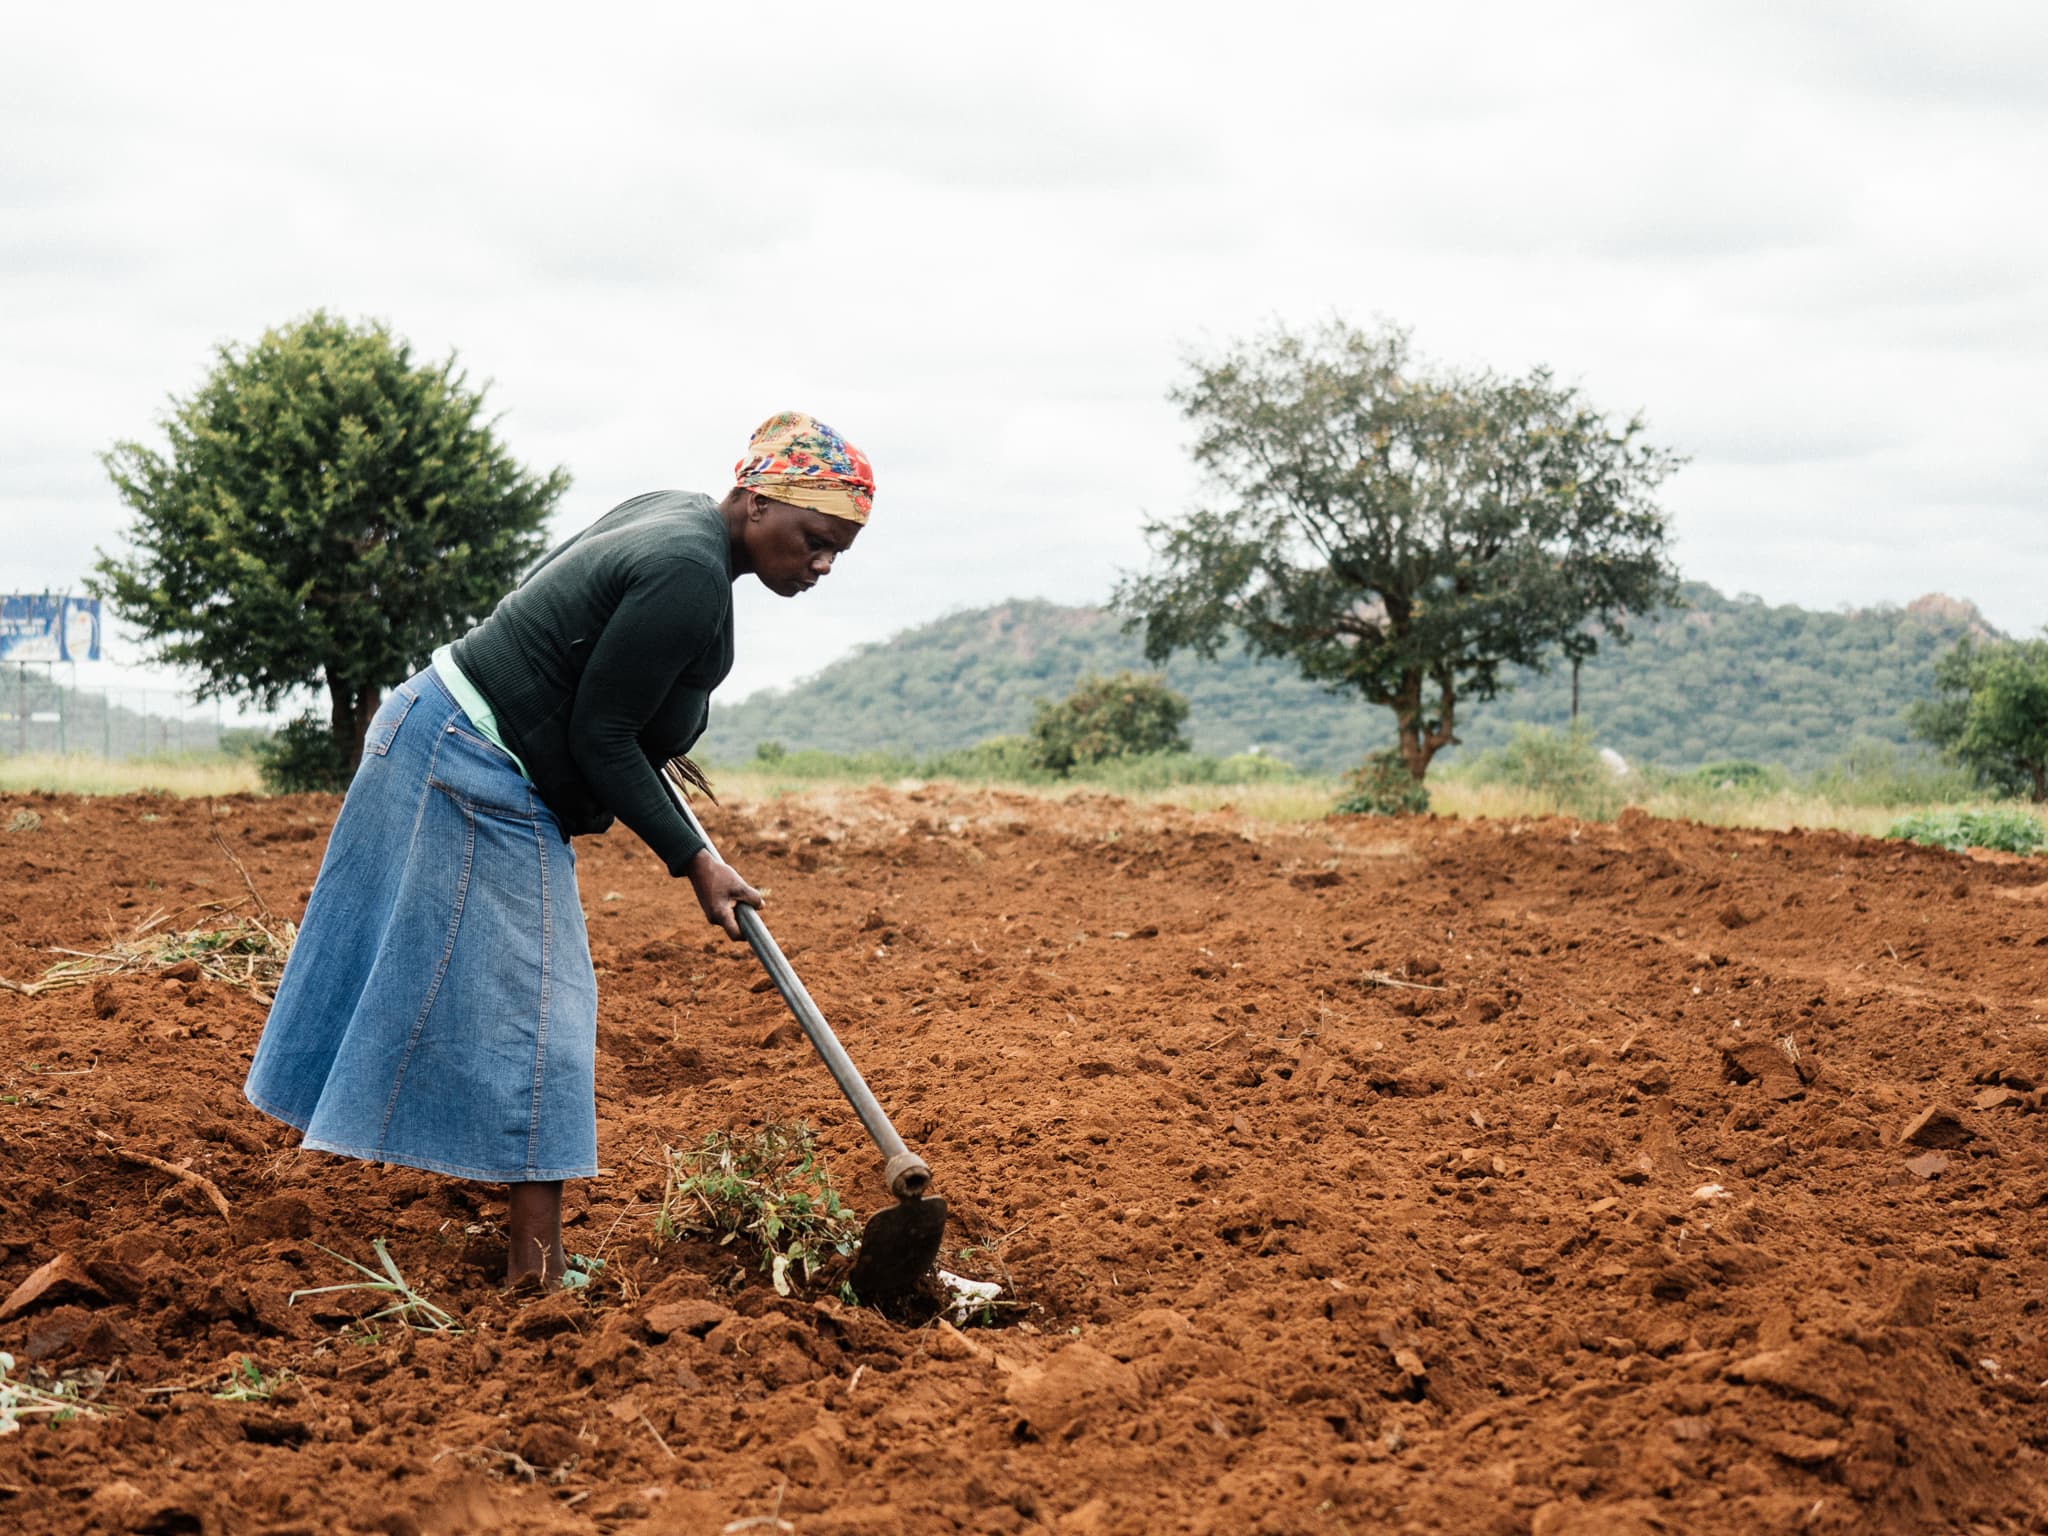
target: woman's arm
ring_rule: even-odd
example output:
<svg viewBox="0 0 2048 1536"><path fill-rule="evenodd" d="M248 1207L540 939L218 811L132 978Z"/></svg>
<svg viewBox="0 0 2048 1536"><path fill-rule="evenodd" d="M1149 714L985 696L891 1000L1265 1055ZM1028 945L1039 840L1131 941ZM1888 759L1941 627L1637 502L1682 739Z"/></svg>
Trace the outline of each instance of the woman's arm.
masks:
<svg viewBox="0 0 2048 1536"><path fill-rule="evenodd" d="M686 877L704 845L671 803L638 739L686 667L718 640L730 606L730 583L725 573L685 559L667 559L632 573L627 589L594 642L579 682L570 722L570 752L582 776L602 804L645 841L676 877Z"/></svg>

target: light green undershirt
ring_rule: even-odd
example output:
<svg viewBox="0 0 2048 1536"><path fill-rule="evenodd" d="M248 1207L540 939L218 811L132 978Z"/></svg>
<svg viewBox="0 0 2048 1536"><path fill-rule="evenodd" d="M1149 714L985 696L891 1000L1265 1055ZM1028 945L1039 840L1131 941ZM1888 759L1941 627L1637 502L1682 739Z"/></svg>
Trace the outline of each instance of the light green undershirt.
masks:
<svg viewBox="0 0 2048 1536"><path fill-rule="evenodd" d="M531 782L531 776L516 754L506 744L498 728L494 713L485 698L462 672L453 659L452 644L442 646L433 653L431 660L433 667L459 706L482 735L510 757L524 778Z"/></svg>

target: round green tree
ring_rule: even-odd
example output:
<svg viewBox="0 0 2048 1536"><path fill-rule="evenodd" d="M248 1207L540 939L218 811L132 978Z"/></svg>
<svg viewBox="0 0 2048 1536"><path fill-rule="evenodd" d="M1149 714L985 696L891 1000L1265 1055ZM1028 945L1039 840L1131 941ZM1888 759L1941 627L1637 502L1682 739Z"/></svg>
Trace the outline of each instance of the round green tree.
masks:
<svg viewBox="0 0 2048 1536"><path fill-rule="evenodd" d="M2026 793L2036 803L2048 802L2048 639L1977 641L1967 635L1935 665L1935 696L1912 705L1907 716L1914 733L1942 748L1954 760L1975 771L1982 781L2002 791Z"/></svg>
<svg viewBox="0 0 2048 1536"><path fill-rule="evenodd" d="M1188 714L1187 701L1156 677L1120 672L1111 677L1084 676L1067 698L1057 703L1039 701L1031 728L1034 761L1038 767L1063 775L1078 767L1122 757L1189 750L1181 728Z"/></svg>
<svg viewBox="0 0 2048 1536"><path fill-rule="evenodd" d="M269 709L300 688L325 687L334 766L344 779L359 759L363 735L386 690L422 666L433 649L483 617L543 548L542 525L570 482L565 470L531 474L499 442L484 411L484 388L471 388L453 358L423 364L381 323L354 325L318 311L245 347L222 345L211 373L191 395L170 401L163 450L124 440L103 457L109 476L134 515L124 556L99 555L91 588L141 631L154 659L199 673L199 697L242 698Z"/></svg>

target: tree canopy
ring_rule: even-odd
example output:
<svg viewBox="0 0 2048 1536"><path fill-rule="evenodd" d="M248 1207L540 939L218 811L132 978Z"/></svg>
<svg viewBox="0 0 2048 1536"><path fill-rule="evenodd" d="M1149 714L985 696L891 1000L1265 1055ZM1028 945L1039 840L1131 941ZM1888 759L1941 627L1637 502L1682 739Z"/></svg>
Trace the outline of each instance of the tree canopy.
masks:
<svg viewBox="0 0 2048 1536"><path fill-rule="evenodd" d="M353 325L318 311L245 347L222 345L210 375L188 398L173 398L164 423L167 452L124 440L103 457L113 484L134 515L125 558L100 553L91 587L141 630L156 659L200 673L199 697L244 697L268 708L301 687L326 687L336 751L350 770L383 692L423 665L432 650L484 616L542 549L542 524L570 482L562 469L537 477L514 461L483 414L484 389L470 387L453 358L421 365L382 323Z"/></svg>
<svg viewBox="0 0 2048 1536"><path fill-rule="evenodd" d="M1171 395L1197 430L1192 452L1218 497L1179 521L1147 524L1155 565L1120 582L1116 598L1156 663L1182 647L1212 657L1236 636L1255 654L1290 659L1307 678L1393 711L1401 760L1418 780L1437 751L1455 742L1458 705L1498 694L1506 668L1546 668L1557 653L1582 661L1605 639L1628 639L1627 620L1676 598L1665 518L1652 494L1681 460L1644 440L1639 418L1616 424L1541 367L1520 378L1424 367L1412 357L1407 333L1390 325L1365 333L1336 320L1305 334L1280 329L1192 363L1192 378Z"/></svg>
<svg viewBox="0 0 2048 1536"><path fill-rule="evenodd" d="M1983 645L1967 636L1935 664L1935 694L1910 706L1909 719L1915 732L1998 789L2026 791L2035 802L2048 801L2048 639L1994 641Z"/></svg>

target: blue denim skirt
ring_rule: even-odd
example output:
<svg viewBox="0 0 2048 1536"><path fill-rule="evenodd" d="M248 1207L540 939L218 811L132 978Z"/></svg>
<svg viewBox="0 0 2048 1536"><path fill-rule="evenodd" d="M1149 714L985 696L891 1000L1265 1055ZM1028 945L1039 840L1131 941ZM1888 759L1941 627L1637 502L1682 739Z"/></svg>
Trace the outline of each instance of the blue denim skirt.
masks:
<svg viewBox="0 0 2048 1536"><path fill-rule="evenodd" d="M519 1182L594 1176L596 1169L594 1082L596 990L571 843L507 754L483 738L430 667L394 690L368 729L360 767L349 789L249 1073L245 1093L258 1109L301 1130L308 1148L479 1180Z"/></svg>

